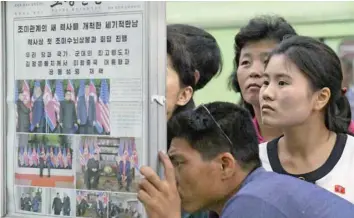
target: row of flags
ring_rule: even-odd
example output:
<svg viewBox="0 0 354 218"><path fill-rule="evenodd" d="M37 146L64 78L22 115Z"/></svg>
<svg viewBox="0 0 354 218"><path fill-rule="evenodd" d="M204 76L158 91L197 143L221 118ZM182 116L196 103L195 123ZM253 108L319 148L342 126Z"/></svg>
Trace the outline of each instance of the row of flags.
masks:
<svg viewBox="0 0 354 218"><path fill-rule="evenodd" d="M52 167L59 167L64 168L68 167L71 168L72 164L72 152L70 148L52 147L46 147L42 146L42 147L38 146L34 147L20 146L19 149L19 156L20 164L24 166L38 166L39 164L39 159L41 155L42 151L45 155L45 159L47 160L47 157L50 156L49 160L50 160Z"/></svg>
<svg viewBox="0 0 354 218"><path fill-rule="evenodd" d="M79 149L80 153L80 164L84 167L87 163L89 159L93 158L95 153L99 153L98 154L102 151L101 150L97 143L97 138L85 137L83 142Z"/></svg>
<svg viewBox="0 0 354 218"><path fill-rule="evenodd" d="M139 170L139 166L138 155L136 147L135 139L133 138L124 138L120 139L120 141L119 148L117 154L117 155L124 158L133 158L134 162L134 167L138 170ZM86 165L88 160L94 156L94 153L100 153L100 147L98 146L98 142L97 138L87 137L86 137L83 142L79 149L80 153L80 163L83 167L84 166ZM127 155L127 157L124 156Z"/></svg>
<svg viewBox="0 0 354 218"><path fill-rule="evenodd" d="M135 139L133 138L122 138L120 141L118 152L118 154L116 154L126 160L129 159L133 159L134 166L132 167L136 168L137 171L139 171L139 160L137 151L136 146ZM127 157L126 155L127 152Z"/></svg>
<svg viewBox="0 0 354 218"><path fill-rule="evenodd" d="M52 92L51 85L49 80L46 80L44 90L43 96L45 116L45 120L51 131L54 131L58 124L60 119L60 102L64 100L65 92L63 82L63 80L55 80L55 90L53 94ZM110 132L109 111L109 88L108 83L106 79L101 80L100 92L98 97L95 85L93 80L91 78L89 85L90 95L94 97L95 104L96 110L96 119L95 127L98 133L101 134L105 131L106 133ZM23 92L25 106L31 109L38 96L32 95L32 98L30 95L30 88L28 80L23 80L21 88ZM78 98L85 95L85 80L80 80L80 83L77 97L75 97L75 89L72 80L68 80L67 86L66 90L70 90L72 95L71 99L75 104L77 109ZM35 127L32 121L32 111L30 115L31 128L30 126L31 132ZM40 81L36 80L34 84L34 88L40 88ZM15 100L18 101L18 89L16 86L15 91ZM16 110L16 126L18 121L17 107Z"/></svg>

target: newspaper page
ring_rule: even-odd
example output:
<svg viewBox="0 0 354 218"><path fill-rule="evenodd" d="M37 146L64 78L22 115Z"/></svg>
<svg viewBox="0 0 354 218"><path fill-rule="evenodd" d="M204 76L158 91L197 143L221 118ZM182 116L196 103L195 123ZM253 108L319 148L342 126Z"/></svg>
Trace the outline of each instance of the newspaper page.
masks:
<svg viewBox="0 0 354 218"><path fill-rule="evenodd" d="M148 88L143 85L146 78L146 39L145 26L146 2L65 1L37 2L7 2L6 14L8 75L10 79L13 92L8 92L8 103L14 112L9 131L17 132L12 148L14 156L14 211L24 217L31 217L35 215L81 217L142 217L143 208L136 198L137 186L140 179L139 167L144 160L143 138L144 94Z"/></svg>

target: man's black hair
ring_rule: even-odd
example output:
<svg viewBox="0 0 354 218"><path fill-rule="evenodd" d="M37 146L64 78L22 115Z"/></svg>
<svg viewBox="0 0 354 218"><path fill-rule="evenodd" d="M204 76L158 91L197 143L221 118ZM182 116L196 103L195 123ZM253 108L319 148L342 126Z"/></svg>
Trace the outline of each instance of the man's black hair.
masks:
<svg viewBox="0 0 354 218"><path fill-rule="evenodd" d="M173 32L181 34L187 37L185 42L187 49L190 51L192 60L193 60L195 66L195 70L199 70L200 77L195 87L196 90L202 89L213 77L218 75L222 70L223 64L221 52L217 42L215 38L211 34L204 30L190 25L182 24L172 24L167 26L167 32Z"/></svg>
<svg viewBox="0 0 354 218"><path fill-rule="evenodd" d="M226 102L214 102L204 105L208 110L200 106L194 110L182 112L173 117L168 123L168 138L172 139L176 137L185 139L189 142L192 148L198 151L202 155L203 159L208 160L212 159L222 152L230 152L242 167L252 166L252 168L262 165L260 161L257 135L249 112L245 109L235 104Z"/></svg>
<svg viewBox="0 0 354 218"><path fill-rule="evenodd" d="M194 67L190 52L189 51L186 46L187 37L183 35L176 32L167 32L167 53L171 61L172 67L177 72L180 82L181 87L191 86L195 90L195 80L194 71L195 67ZM180 112L185 110L194 108L195 106L193 99L191 99L186 105L177 107L173 114L176 114Z"/></svg>

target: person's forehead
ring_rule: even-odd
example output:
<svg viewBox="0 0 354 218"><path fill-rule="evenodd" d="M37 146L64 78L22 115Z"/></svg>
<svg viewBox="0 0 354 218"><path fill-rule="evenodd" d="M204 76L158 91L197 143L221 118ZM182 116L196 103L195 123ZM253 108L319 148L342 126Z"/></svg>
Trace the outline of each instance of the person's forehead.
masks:
<svg viewBox="0 0 354 218"><path fill-rule="evenodd" d="M168 152L169 155L172 156L190 156L197 155L198 152L194 149L192 147L189 142L185 139L176 137L171 140L170 148Z"/></svg>
<svg viewBox="0 0 354 218"><path fill-rule="evenodd" d="M253 52L269 52L273 49L275 48L278 43L276 41L267 39L262 39L264 40L255 41L251 41L245 44L241 50L241 54Z"/></svg>
<svg viewBox="0 0 354 218"><path fill-rule="evenodd" d="M294 63L287 58L284 54L276 54L278 55L273 55L270 59L268 64L265 70L265 73L279 74L280 73L288 75L292 75L291 72L295 71L299 71L299 70Z"/></svg>

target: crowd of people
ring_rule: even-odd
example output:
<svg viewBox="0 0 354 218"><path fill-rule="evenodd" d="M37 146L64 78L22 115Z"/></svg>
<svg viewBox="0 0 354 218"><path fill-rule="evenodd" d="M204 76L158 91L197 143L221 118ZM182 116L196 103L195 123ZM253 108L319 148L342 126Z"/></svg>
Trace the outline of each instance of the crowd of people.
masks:
<svg viewBox="0 0 354 218"><path fill-rule="evenodd" d="M354 131L350 107L346 91L351 88L343 79L344 73L341 66L345 57L340 57L325 43L314 38L298 35L293 27L283 17L266 15L253 18L234 36L234 68L230 76L229 85L236 92L241 94L242 101L240 105L223 102L215 102L195 107L193 100L193 93L204 86L221 71L222 65L220 50L214 37L202 29L187 25L175 24L167 26L167 83L168 155L160 151L159 156L165 168L164 178L160 178L152 168L143 165L140 170L144 178L139 185L138 199L143 203L149 217L160 218L214 217L231 218L259 217L288 218L292 217L301 218L319 217L324 218L351 218L354 213L354 175L351 170L354 165Z"/></svg>

